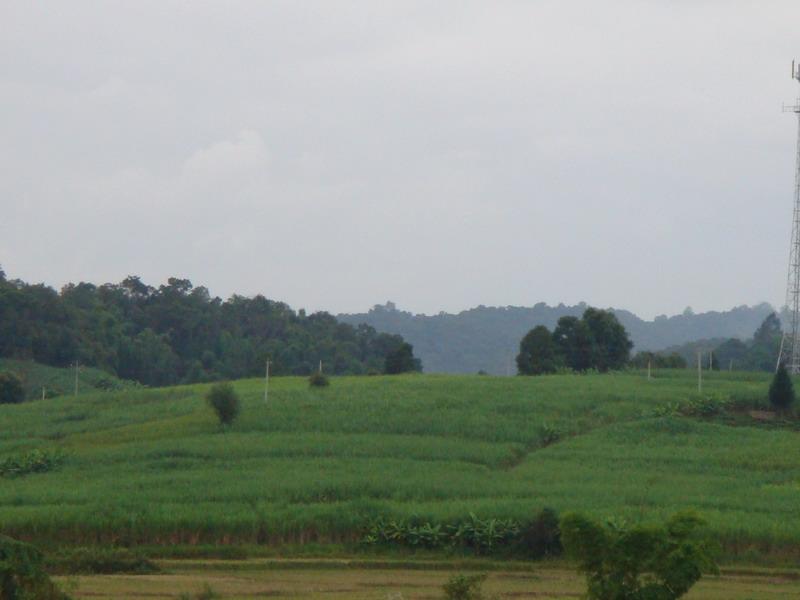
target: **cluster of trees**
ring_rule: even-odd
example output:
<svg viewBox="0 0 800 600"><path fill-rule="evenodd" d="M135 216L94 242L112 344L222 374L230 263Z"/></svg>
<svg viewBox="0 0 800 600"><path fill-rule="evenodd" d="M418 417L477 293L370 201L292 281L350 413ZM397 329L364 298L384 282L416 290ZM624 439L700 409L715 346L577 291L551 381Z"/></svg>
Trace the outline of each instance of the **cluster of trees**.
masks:
<svg viewBox="0 0 800 600"><path fill-rule="evenodd" d="M519 353L516 359L519 374L532 375L552 373L563 367L580 372L593 369L604 372L623 368L628 362L632 344L625 329L611 311L591 308L585 310L581 318L570 316L561 317L552 332L542 324L529 331L521 340Z"/></svg>
<svg viewBox="0 0 800 600"><path fill-rule="evenodd" d="M210 296L208 290L185 279L171 278L157 289L132 276L117 284L94 285L89 283L68 284L59 293L44 285L31 285L18 280L8 280L0 268L0 357L27 359L54 366L66 366L77 361L151 386L238 378L262 374L267 357L271 360L271 373L309 375L322 359L326 371L333 374L358 374L420 370L421 365L401 336L377 332L368 325L351 326L323 312L308 315L302 310L295 312L288 305L258 296L251 298L235 295L226 301Z"/></svg>

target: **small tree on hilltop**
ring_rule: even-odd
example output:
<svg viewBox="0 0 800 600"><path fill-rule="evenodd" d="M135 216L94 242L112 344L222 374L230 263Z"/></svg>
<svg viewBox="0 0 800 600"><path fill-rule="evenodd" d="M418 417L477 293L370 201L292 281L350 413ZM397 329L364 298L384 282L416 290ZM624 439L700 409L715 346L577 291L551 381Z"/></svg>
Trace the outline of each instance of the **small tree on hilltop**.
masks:
<svg viewBox="0 0 800 600"><path fill-rule="evenodd" d="M229 425L235 420L239 413L240 409L239 399L233 387L230 383L224 382L213 385L209 391L206 397L209 404L214 411L219 421L222 426Z"/></svg>
<svg viewBox="0 0 800 600"><path fill-rule="evenodd" d="M9 372L4 372L0 374L0 404L19 403L24 402L25 394L21 379L14 374Z"/></svg>
<svg viewBox="0 0 800 600"><path fill-rule="evenodd" d="M769 388L769 399L770 403L775 409L783 411L790 409L795 400L795 394L790 376L784 365L780 364L774 376Z"/></svg>

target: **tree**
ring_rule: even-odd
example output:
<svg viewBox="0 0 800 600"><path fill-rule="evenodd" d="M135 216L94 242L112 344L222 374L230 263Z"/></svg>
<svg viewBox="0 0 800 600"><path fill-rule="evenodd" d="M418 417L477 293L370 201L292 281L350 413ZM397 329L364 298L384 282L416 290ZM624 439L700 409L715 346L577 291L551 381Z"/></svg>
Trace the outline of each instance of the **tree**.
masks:
<svg viewBox="0 0 800 600"><path fill-rule="evenodd" d="M0 404L14 404L23 402L25 398L25 393L21 379L11 372L2 372L0 375Z"/></svg>
<svg viewBox="0 0 800 600"><path fill-rule="evenodd" d="M537 375L555 372L557 367L557 357L556 346L551 333L546 327L540 325L530 330L523 338L520 343L519 353L516 358L518 373L522 375Z"/></svg>
<svg viewBox="0 0 800 600"><path fill-rule="evenodd" d="M215 384L211 387L206 397L209 404L214 411L219 421L221 426L229 425L235 420L239 413L240 409L239 399L232 385L227 382L223 382Z"/></svg>
<svg viewBox="0 0 800 600"><path fill-rule="evenodd" d="M585 573L588 587L587 595L590 600L673 600L681 597L699 580L704 572L718 572L712 556L712 547L703 533L703 521L691 513L681 513L672 517L662 526L627 525L609 522L601 524L577 514L566 515L561 522L561 539L567 554L577 560L581 571Z"/></svg>
<svg viewBox="0 0 800 600"><path fill-rule="evenodd" d="M558 353L563 359L566 366L577 371L584 371L591 367L592 351L592 344L591 333L583 320L573 316L560 317L553 333L553 339Z"/></svg>
<svg viewBox="0 0 800 600"><path fill-rule="evenodd" d="M795 400L795 394L790 376L784 365L780 364L774 376L769 388L769 399L770 403L775 409L783 411L790 409Z"/></svg>
<svg viewBox="0 0 800 600"><path fill-rule="evenodd" d="M384 368L385 374L397 374L409 372L421 371L422 369L419 359L414 358L413 351L413 346L407 342L403 342L393 350L386 355Z"/></svg>
<svg viewBox="0 0 800 600"><path fill-rule="evenodd" d="M602 372L624 368L629 359L630 351L633 346L625 329L611 311L598 309L590 307L584 313L582 319L589 331L592 342L591 347L592 352L590 361L591 366Z"/></svg>

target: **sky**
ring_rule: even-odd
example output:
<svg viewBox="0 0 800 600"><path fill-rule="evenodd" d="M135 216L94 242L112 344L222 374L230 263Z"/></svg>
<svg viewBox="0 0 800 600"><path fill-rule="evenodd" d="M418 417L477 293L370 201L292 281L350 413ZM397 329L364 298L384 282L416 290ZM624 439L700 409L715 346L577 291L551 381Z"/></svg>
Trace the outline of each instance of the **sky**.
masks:
<svg viewBox="0 0 800 600"><path fill-rule="evenodd" d="M411 312L457 311L482 304L491 306L578 303L629 309L644 317L730 308L736 305L784 301L794 185L797 118L781 111L800 94L800 85L790 77L791 60L800 57L799 1L444 1L105 2L3 1L0 10L0 262L9 277L55 286L77 281L118 282L133 273L155 287L171 276L186 278L219 296L260 294L311 310L358 312L388 300Z"/></svg>

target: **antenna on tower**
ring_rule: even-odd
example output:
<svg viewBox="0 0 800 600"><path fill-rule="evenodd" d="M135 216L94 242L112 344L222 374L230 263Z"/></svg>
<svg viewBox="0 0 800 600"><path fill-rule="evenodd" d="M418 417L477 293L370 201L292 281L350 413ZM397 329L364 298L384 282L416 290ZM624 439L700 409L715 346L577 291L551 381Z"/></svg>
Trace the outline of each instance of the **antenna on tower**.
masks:
<svg viewBox="0 0 800 600"><path fill-rule="evenodd" d="M796 114L798 118L798 136L797 141L793 213L788 274L787 279L786 306L790 316L790 328L784 330L777 362L776 369L783 363L792 375L800 373L800 97L793 106L784 106L784 112L791 112ZM792 66L792 78L800 81L800 70L793 59Z"/></svg>

